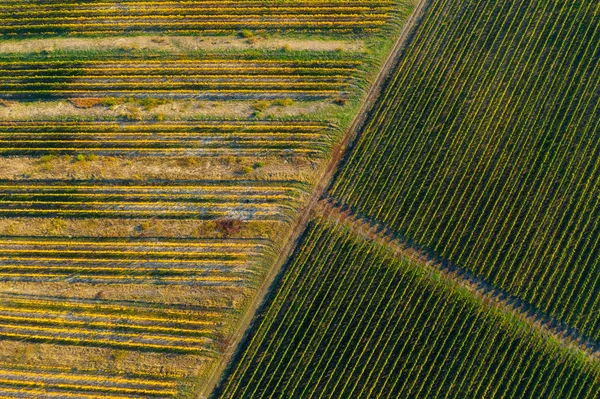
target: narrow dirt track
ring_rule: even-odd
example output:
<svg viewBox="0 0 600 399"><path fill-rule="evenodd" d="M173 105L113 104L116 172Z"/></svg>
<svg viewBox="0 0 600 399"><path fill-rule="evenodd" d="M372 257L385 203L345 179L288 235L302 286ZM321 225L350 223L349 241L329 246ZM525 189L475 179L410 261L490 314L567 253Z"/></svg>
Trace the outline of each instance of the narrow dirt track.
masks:
<svg viewBox="0 0 600 399"><path fill-rule="evenodd" d="M222 374L242 341L248 332L255 314L265 300L272 287L273 283L281 272L284 265L295 249L310 219L311 213L325 193L344 157L351 148L353 143L360 137L361 130L402 51L412 31L423 15L430 0L420 0L410 17L406 20L399 37L369 90L366 98L341 142L334 147L331 157L306 205L300 210L290 235L286 239L285 244L271 269L256 294L253 301L239 322L238 328L232 338L232 342L213 371L199 397L205 399L209 397L219 382Z"/></svg>

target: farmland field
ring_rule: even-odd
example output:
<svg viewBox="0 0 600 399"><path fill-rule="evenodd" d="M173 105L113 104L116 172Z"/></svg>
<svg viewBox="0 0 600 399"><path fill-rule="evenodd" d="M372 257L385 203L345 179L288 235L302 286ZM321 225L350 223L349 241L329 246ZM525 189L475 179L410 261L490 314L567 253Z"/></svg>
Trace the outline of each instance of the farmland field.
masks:
<svg viewBox="0 0 600 399"><path fill-rule="evenodd" d="M581 353L562 346L525 323L520 322L500 308L475 298L472 293L427 270L424 266L371 241L357 236L343 224L313 219L291 260L285 275L261 314L254 329L217 397L222 398L426 398L439 397L534 398L549 397L572 398L596 397L599 387L600 366Z"/></svg>
<svg viewBox="0 0 600 399"><path fill-rule="evenodd" d="M145 1L128 0L117 3L104 0L88 1L74 4L64 1L44 2L40 1L6 0L0 13L0 35L6 37L41 35L105 35L159 32L172 34L235 33L241 29L281 31L320 32L377 31L381 28L394 10L395 3L391 0L347 1L331 0L308 0L285 3L276 0L256 1L237 0L217 1L208 0L194 1L161 0Z"/></svg>
<svg viewBox="0 0 600 399"><path fill-rule="evenodd" d="M509 294L533 305L538 311L572 327L596 342L600 337L600 266L598 253L599 227L599 151L600 62L600 15L597 1L506 1L484 2L434 0L416 30L363 130L362 135L330 190L331 195L357 212L389 226L408 241L480 277Z"/></svg>
<svg viewBox="0 0 600 399"><path fill-rule="evenodd" d="M348 59L323 60L328 54L303 54L304 59L294 59L290 57L242 57L232 58L211 54L166 57L151 53L138 56L132 54L126 57L110 54L97 54L93 57L75 52L48 57L16 56L0 57L0 92L3 99L61 98L111 96L156 97L183 98L188 97L201 98L205 97L216 98L323 98L347 94L352 74L361 63Z"/></svg>
<svg viewBox="0 0 600 399"><path fill-rule="evenodd" d="M270 281L273 265L336 145L356 114L411 11L414 1L307 1L287 3L276 1L114 1L96 0L75 2L6 0L0 8L0 398L180 398L207 397Z"/></svg>
<svg viewBox="0 0 600 399"><path fill-rule="evenodd" d="M356 0L3 0L0 9L0 398L141 399L336 398L596 398L600 389L600 111L600 3L592 1Z"/></svg>

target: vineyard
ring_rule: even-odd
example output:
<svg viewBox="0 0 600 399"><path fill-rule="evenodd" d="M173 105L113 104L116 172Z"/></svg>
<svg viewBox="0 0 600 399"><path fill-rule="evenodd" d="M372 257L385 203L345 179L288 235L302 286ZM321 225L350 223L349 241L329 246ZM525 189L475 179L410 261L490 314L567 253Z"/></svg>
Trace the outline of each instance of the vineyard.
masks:
<svg viewBox="0 0 600 399"><path fill-rule="evenodd" d="M598 198L599 194L598 151L599 95L600 15L597 1L475 2L435 0L417 28L363 130L363 134L330 191L335 198L362 214L388 225L411 242L477 275L509 294L535 306L537 310L575 328L595 341L600 337L600 307Z"/></svg>
<svg viewBox="0 0 600 399"><path fill-rule="evenodd" d="M352 81L352 74L357 72L360 62L349 60L319 60L315 54L313 59L279 59L268 57L249 59L222 58L214 55L163 58L151 55L126 58L110 55L77 59L72 53L64 56L54 56L50 59L39 56L37 60L21 59L17 57L0 57L0 99L22 99L124 96L134 97L205 98L272 98L319 99L347 94Z"/></svg>
<svg viewBox="0 0 600 399"><path fill-rule="evenodd" d="M593 397L598 391L599 365L548 339L529 326L520 323L498 308L484 303L462 288L426 271L424 267L379 245L357 237L343 226L335 228L332 222L312 220L279 286L261 314L253 332L221 389L220 398L351 398L409 398L456 397L525 398L557 397L564 398Z"/></svg>
<svg viewBox="0 0 600 399"><path fill-rule="evenodd" d="M306 0L287 3L274 0L245 1L241 0L215 1L211 0L191 1L160 0L148 1L127 0L116 3L104 0L88 1L74 4L62 1L49 2L14 0L6 0L0 13L0 37L10 38L15 37L65 35L108 35L156 32L183 35L189 35L213 33L222 34L234 32L243 29L265 31L289 31L325 33L375 32L380 30L394 10L394 2L389 0L348 1L330 0Z"/></svg>

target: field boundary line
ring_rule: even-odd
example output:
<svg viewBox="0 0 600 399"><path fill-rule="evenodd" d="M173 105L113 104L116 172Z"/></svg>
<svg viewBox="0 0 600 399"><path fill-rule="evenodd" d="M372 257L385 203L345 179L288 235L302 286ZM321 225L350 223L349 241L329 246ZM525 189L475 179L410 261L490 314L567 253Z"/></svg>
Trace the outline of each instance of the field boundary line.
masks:
<svg viewBox="0 0 600 399"><path fill-rule="evenodd" d="M238 350L240 346L251 330L254 317L258 309L263 305L281 273L285 264L296 248L310 220L312 212L317 206L329 187L344 157L350 150L353 144L360 136L362 129L376 102L411 34L424 13L431 0L419 0L411 14L405 22L399 36L369 89L367 95L353 121L341 141L334 148L327 166L323 171L309 199L304 207L300 209L293 227L269 272L254 297L250 305L240 320L236 331L232 337L230 344L221 357L218 364L212 370L203 389L199 394L199 398L204 399L211 397L212 393L221 381L223 373Z"/></svg>
<svg viewBox="0 0 600 399"><path fill-rule="evenodd" d="M550 316L542 313L532 305L509 294L468 271L455 265L451 262L437 257L405 239L396 232L385 225L361 214L355 212L347 205L342 204L331 196L320 201L316 209L316 213L327 220L346 226L355 234L364 238L380 244L391 250L397 255L401 255L417 263L431 272L439 272L446 279L466 289L489 306L494 306L512 314L516 318L546 336L551 336L567 348L584 353L591 360L597 363L600 361L600 348L597 343L580 334L576 329L558 321Z"/></svg>

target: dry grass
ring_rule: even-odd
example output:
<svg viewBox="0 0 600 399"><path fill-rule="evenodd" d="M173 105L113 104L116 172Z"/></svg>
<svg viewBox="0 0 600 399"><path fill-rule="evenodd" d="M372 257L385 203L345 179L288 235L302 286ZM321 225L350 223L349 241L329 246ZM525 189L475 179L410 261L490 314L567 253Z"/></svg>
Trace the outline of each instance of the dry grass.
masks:
<svg viewBox="0 0 600 399"><path fill-rule="evenodd" d="M107 102L103 98L96 106L84 107L78 107L70 101L45 101L23 102L5 101L0 107L0 120L29 120L68 117L83 118L126 118L133 115L144 120L155 120L159 115L168 120L182 120L201 117L227 118L250 118L255 114L254 101L172 100L165 104L158 105L148 108L137 102L129 103L119 103L112 106L100 106ZM263 112L260 116L291 117L298 117L326 111L331 108L331 103L319 101L296 101L290 106L271 106ZM93 99L94 102L100 99Z"/></svg>
<svg viewBox="0 0 600 399"><path fill-rule="evenodd" d="M250 288L234 287L213 287L188 285L168 285L170 286L147 284L109 284L75 283L61 281L49 282L42 284L34 282L10 282L0 281L0 291L4 293L82 299L96 299L100 293L104 300L125 301L138 301L148 303L182 305L221 308L230 308L240 306L244 300L244 293ZM224 324L228 321L224 319Z"/></svg>
<svg viewBox="0 0 600 399"><path fill-rule="evenodd" d="M74 237L160 237L175 238L179 237L192 238L208 238L213 239L224 238L223 232L219 229L217 220L171 220L153 219L147 220L125 219L72 219L50 218L0 218L0 236L50 236L57 237L61 236ZM267 238L276 239L283 226L280 222L252 220L242 222L239 230L228 238Z"/></svg>
<svg viewBox="0 0 600 399"><path fill-rule="evenodd" d="M5 161L0 171L0 179L20 179L24 178L39 179L131 179L140 180L155 179L178 180L223 180L240 179L313 181L316 162L301 156L289 157L236 157L232 156L220 157L195 157L161 158L144 157L132 158L97 156L78 161L75 156L65 155L63 156L26 157L11 157L9 161ZM251 166L262 163L261 167L254 169L249 173L244 173L244 167Z"/></svg>
<svg viewBox="0 0 600 399"><path fill-rule="evenodd" d="M102 38L57 38L12 40L0 42L0 53L18 53L63 50L79 50L98 49L102 50L115 49L140 49L162 50L174 52L200 50L208 50L213 51L228 50L269 49L279 49L287 46L290 50L307 50L342 51L355 52L364 51L364 45L363 41L343 40L322 40L275 38L263 38L257 35L250 40L236 36L142 36Z"/></svg>
<svg viewBox="0 0 600 399"><path fill-rule="evenodd" d="M114 373L150 374L165 377L201 376L205 372L210 363L205 358L194 355L182 355L151 353L147 353L99 348L67 346L60 346L49 344L37 344L9 341L0 341L0 366L9 367L20 364L35 368L45 369L49 367L64 368L78 370L90 370Z"/></svg>

